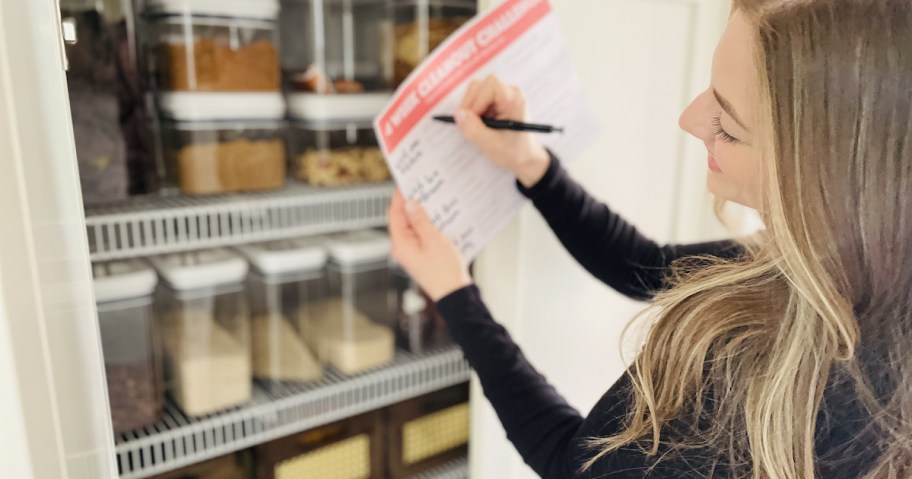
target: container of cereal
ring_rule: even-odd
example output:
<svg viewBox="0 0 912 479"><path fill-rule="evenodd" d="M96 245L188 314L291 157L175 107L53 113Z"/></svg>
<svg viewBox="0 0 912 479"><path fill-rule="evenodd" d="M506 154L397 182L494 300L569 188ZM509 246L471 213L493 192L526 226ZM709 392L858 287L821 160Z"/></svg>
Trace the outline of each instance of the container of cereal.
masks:
<svg viewBox="0 0 912 479"><path fill-rule="evenodd" d="M341 186L357 184L382 182L390 180L390 173L382 153L379 147L370 121L310 121L295 119L292 123L289 139L289 147L293 165L293 174L296 179L318 186Z"/></svg>
<svg viewBox="0 0 912 479"><path fill-rule="evenodd" d="M164 355L164 375L166 390L187 416L200 416L241 404L249 400L252 390L249 317L245 292L243 287L248 268L243 258L225 248L195 252L174 254L156 257L151 260L162 278L162 285L159 289L160 312L159 319Z"/></svg>
<svg viewBox="0 0 912 479"><path fill-rule="evenodd" d="M121 261L93 265L94 286L114 433L119 434L153 424L160 419L163 401L163 392L160 384L159 353L152 308L153 295L157 282L157 277L152 269L138 261Z"/></svg>
<svg viewBox="0 0 912 479"><path fill-rule="evenodd" d="M395 349L395 340L393 330L395 319L397 298L392 282L389 265L389 239L385 234L371 230L331 236L327 243L330 253L330 261L327 268L328 272L330 298L314 306L314 317L319 319L315 324L317 333L313 338L315 350L320 358L346 374L354 374L383 365L393 360Z"/></svg>
<svg viewBox="0 0 912 479"><path fill-rule="evenodd" d="M148 43L150 50L147 55L149 70L159 91L227 92L277 91L281 89L277 32L278 0L245 1L241 0L150 0L146 9Z"/></svg>
<svg viewBox="0 0 912 479"><path fill-rule="evenodd" d="M283 240L240 247L239 251L249 260L252 270L248 277L248 291L252 316L253 360L254 376L271 385L285 381L312 381L323 377L323 368L308 342L308 337L315 335L315 323L319 319L313 317L312 304L325 300L327 296L325 270L327 252L319 238Z"/></svg>

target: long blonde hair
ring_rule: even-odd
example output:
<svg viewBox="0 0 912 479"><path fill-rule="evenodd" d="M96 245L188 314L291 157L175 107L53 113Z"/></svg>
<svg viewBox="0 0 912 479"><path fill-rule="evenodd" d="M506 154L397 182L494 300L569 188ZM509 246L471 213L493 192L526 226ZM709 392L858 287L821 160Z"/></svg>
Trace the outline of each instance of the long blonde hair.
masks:
<svg viewBox="0 0 912 479"><path fill-rule="evenodd" d="M735 7L756 27L756 58L764 108L761 134L766 154L762 213L767 229L761 241L745 245L747 253L739 260L696 258L676 265L668 288L654 300L655 321L631 370L632 402L623 430L614 436L590 440L597 453L587 465L622 446L637 445L647 453L669 457L690 448L707 453L733 477L774 478L810 478L820 471L821 459L814 445L822 431L846 426L852 439L829 456L840 477L912 478L912 47L912 3L907 0L735 0ZM840 412L848 418L862 423L840 423Z"/></svg>

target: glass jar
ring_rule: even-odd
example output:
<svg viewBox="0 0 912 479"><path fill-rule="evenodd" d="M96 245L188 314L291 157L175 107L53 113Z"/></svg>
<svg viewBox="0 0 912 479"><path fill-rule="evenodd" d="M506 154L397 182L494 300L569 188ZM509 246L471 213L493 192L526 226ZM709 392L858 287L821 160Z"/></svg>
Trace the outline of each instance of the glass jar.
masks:
<svg viewBox="0 0 912 479"><path fill-rule="evenodd" d="M240 247L239 251L249 260L253 272L248 276L248 289L252 318L253 358L254 376L273 386L282 381L297 381L301 382L319 380L323 375L323 366L312 351L309 339L313 335L317 319L313 317L312 304L326 300L325 266L327 259L327 253L320 239L294 239Z"/></svg>
<svg viewBox="0 0 912 479"><path fill-rule="evenodd" d="M211 250L154 257L152 261L164 281L159 290L160 311L159 320L163 346L165 386L175 403L189 416L200 416L238 405L250 400L252 389L249 316L243 284L247 271L247 263L239 256L225 249Z"/></svg>
<svg viewBox="0 0 912 479"><path fill-rule="evenodd" d="M162 122L162 140L168 180L168 184L176 186L182 193L190 195L203 195L275 189L284 186L286 172L285 123L279 120L199 121L179 121L167 120Z"/></svg>
<svg viewBox="0 0 912 479"><path fill-rule="evenodd" d="M318 186L336 186L389 181L390 173L370 122L315 122L293 121L289 144L293 162L293 173L296 179Z"/></svg>
<svg viewBox="0 0 912 479"><path fill-rule="evenodd" d="M120 434L156 423L160 419L163 403L163 392L160 383L159 354L153 321L152 300L157 278L152 269L137 261L123 261L93 265L94 286L104 358L105 369L114 433Z"/></svg>
<svg viewBox="0 0 912 479"><path fill-rule="evenodd" d="M477 5L475 1L455 0L411 0L395 3L393 16L395 24L394 31L394 80L396 87L405 80L415 67L447 38L477 13Z"/></svg>
<svg viewBox="0 0 912 479"><path fill-rule="evenodd" d="M215 2L203 0L151 0L147 7L145 16L148 20L148 68L159 91L237 92L252 91L279 91L281 87L277 41L277 18L279 7L277 0L263 0L244 2Z"/></svg>
<svg viewBox="0 0 912 479"><path fill-rule="evenodd" d="M445 322L437 310L433 300L401 269L396 268L395 273L396 288L399 293L398 309L396 330L397 346L410 352L421 353L430 348L450 343L450 339Z"/></svg>
<svg viewBox="0 0 912 479"><path fill-rule="evenodd" d="M387 4L384 0L283 0L280 19L282 66L290 90L320 94L337 94L346 95L389 90L392 84L392 31Z"/></svg>
<svg viewBox="0 0 912 479"><path fill-rule="evenodd" d="M328 267L329 290L331 298L316 308L314 316L323 319L317 328L316 349L319 356L346 374L354 374L386 364L393 360L395 349L394 327L397 305L397 295L392 283L391 271L389 265L389 238L382 232L367 230L333 236L328 241L330 260Z"/></svg>

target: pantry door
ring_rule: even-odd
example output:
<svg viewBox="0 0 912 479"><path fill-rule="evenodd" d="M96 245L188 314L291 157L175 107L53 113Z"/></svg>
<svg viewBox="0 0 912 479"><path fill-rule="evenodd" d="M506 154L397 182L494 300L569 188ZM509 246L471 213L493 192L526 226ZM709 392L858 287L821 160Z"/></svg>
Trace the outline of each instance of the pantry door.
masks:
<svg viewBox="0 0 912 479"><path fill-rule="evenodd" d="M705 146L678 130L678 116L691 99L708 86L712 52L728 15L728 0L556 0L552 3L560 20L590 100L602 123L601 138L569 167L572 176L656 241L689 241L725 237L727 232L713 218L710 198L705 190ZM506 325L535 366L565 395L569 402L585 414L620 375L631 357L621 358L621 330L644 305L621 297L590 277L566 253L534 209L529 207L487 248L477 264L477 279L496 318ZM476 382L474 388L471 451L471 479L510 479L535 477L517 456ZM627 351L636 348L627 342Z"/></svg>
<svg viewBox="0 0 912 479"><path fill-rule="evenodd" d="M3 477L22 479L107 479L116 477L113 440L105 387L99 334L96 319L85 224L65 79L59 10L54 0L0 0L0 226L0 382L0 462L3 466Z"/></svg>

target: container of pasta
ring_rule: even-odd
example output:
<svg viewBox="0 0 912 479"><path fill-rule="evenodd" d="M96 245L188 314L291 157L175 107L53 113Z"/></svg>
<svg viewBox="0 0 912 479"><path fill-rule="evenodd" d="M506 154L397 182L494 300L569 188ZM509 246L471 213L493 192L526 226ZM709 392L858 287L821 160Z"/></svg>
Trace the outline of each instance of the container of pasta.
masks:
<svg viewBox="0 0 912 479"><path fill-rule="evenodd" d="M403 479L416 475L450 461L467 455L469 435L469 389L466 383L390 406L387 413L387 465L389 473L387 477L397 479Z"/></svg>
<svg viewBox="0 0 912 479"><path fill-rule="evenodd" d="M283 240L240 247L239 251L249 260L252 270L248 277L248 291L252 316L253 360L254 375L270 388L287 381L305 382L320 379L323 375L323 368L307 339L316 334L315 327L323 318L316 318L312 305L327 299L325 268L327 253L319 237L302 239Z"/></svg>
<svg viewBox="0 0 912 479"><path fill-rule="evenodd" d="M254 448L257 467L257 477L261 479L295 479L308 478L331 479L380 479L385 478L382 420L380 413L372 412L274 441Z"/></svg>
<svg viewBox="0 0 912 479"><path fill-rule="evenodd" d="M281 86L279 62L277 24L279 5L277 0L242 1L238 0L213 1L209 0L149 0L144 13L147 23L147 59L154 84L159 91L194 92L235 92L280 91Z"/></svg>
<svg viewBox="0 0 912 479"><path fill-rule="evenodd" d="M296 179L318 186L329 187L390 181L390 173L383 155L379 147L370 121L309 121L295 118L292 122L289 137L289 143L293 166L293 174Z"/></svg>
<svg viewBox="0 0 912 479"><path fill-rule="evenodd" d="M189 416L200 416L242 404L250 399L252 390L249 317L244 282L248 270L247 261L226 248L153 257L152 261L162 279L162 285L159 289L159 324L163 347L165 388L178 406Z"/></svg>

